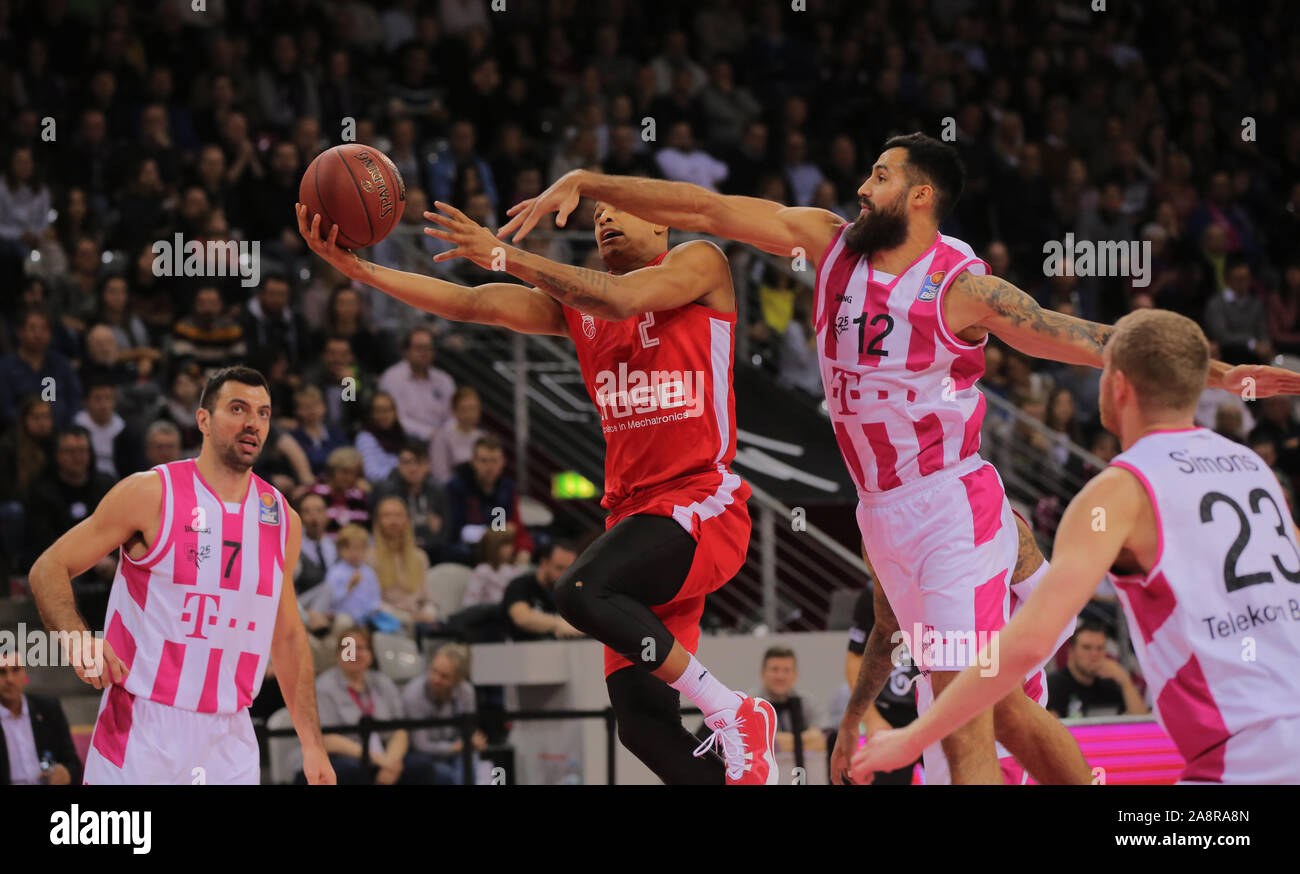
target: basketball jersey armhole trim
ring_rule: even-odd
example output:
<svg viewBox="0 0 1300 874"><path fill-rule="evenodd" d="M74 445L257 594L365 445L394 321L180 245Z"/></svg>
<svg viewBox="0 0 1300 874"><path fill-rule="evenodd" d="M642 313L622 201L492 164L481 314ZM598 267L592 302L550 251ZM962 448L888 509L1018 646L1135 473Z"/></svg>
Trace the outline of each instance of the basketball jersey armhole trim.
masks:
<svg viewBox="0 0 1300 874"><path fill-rule="evenodd" d="M695 306L705 311L711 316L734 322L737 318L737 311L725 312L707 306L696 301L692 301L688 306Z"/></svg>
<svg viewBox="0 0 1300 874"><path fill-rule="evenodd" d="M280 517L282 521L280 536L280 549L277 561L280 573L284 573L287 561L287 541L290 524L287 500L278 489L268 483L276 499L280 512Z"/></svg>
<svg viewBox="0 0 1300 874"><path fill-rule="evenodd" d="M1159 571L1163 558L1165 544L1164 539L1164 532L1159 507L1153 487L1144 474L1131 463L1124 461L1112 461L1111 466L1125 470L1136 477L1146 494L1151 505L1155 520L1158 541L1156 558L1146 573L1144 579L1149 580ZM1137 577L1140 575L1126 575L1122 578Z"/></svg>
<svg viewBox="0 0 1300 874"><path fill-rule="evenodd" d="M835 233L818 262L814 280L814 295L813 304L814 320L820 309L820 297L823 281L823 271L827 269L831 253L840 241L850 223L844 222Z"/></svg>
<svg viewBox="0 0 1300 874"><path fill-rule="evenodd" d="M947 291L959 275L974 264L981 264L988 272L989 264L978 257L971 257L962 261L955 267L949 270L944 282L939 291L936 301L936 320L941 335L945 343L955 350L964 351L971 351L981 349L988 343L989 332L976 344L965 343L951 333L943 314L943 301Z"/></svg>
<svg viewBox="0 0 1300 874"><path fill-rule="evenodd" d="M159 527L152 547L139 559L132 558L125 547L120 550L122 559L142 568L152 567L162 558L170 544L173 525L170 516L173 509L170 497L170 472L165 464L152 469L159 475L161 482L160 514Z"/></svg>

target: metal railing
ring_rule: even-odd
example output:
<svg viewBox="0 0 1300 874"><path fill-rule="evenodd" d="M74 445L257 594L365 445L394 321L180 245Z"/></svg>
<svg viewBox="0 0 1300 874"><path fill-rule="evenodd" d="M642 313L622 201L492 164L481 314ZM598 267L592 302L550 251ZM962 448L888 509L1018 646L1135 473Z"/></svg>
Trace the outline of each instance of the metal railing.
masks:
<svg viewBox="0 0 1300 874"><path fill-rule="evenodd" d="M1012 499L1021 501L1032 509L1042 498L1053 497L1059 499L1062 510L1087 481L1075 470L1099 470L1107 464L1088 450L1034 418L1000 395L981 386L987 404L979 454L996 466ZM1042 434L1050 444L1046 450L1018 436L1026 430ZM1063 454L1067 460L1064 464L1054 453Z"/></svg>
<svg viewBox="0 0 1300 874"><path fill-rule="evenodd" d="M363 769L371 765L370 740L372 735L383 732L445 727L456 727L460 733L461 747L459 755L465 783L475 784L473 736L480 726L479 714L475 711L448 717L380 720L364 715L354 724L338 724L320 727L320 734L359 735L362 752L360 760ZM605 723L607 785L615 785L618 743L617 717L612 706L601 709L516 710L493 713L494 719L509 722L579 720L600 719ZM770 702L777 714L789 713L793 731L793 757L797 768L805 768L805 751L802 736L805 725L801 707L794 707L791 700ZM297 737L297 729L293 727L271 728L262 720L254 720L254 730L261 747L269 739ZM703 716L699 708L681 708L679 716Z"/></svg>
<svg viewBox="0 0 1300 874"><path fill-rule="evenodd" d="M547 336L508 336L501 332L477 333L463 350L441 353L440 363L458 382L467 381L480 386L486 416L501 432L513 432L517 449L515 463L520 492L539 498L551 474L574 469L597 484L602 481L605 447L597 415L587 395L574 351L569 345ZM770 631L825 629L833 592L843 589L860 589L869 579L865 563L814 524L793 524L794 510L755 487L750 505L755 530L746 563L733 581L710 596L710 606L732 627L744 631L764 624ZM567 514L577 524L591 528L603 527L605 514L595 501L553 502L555 512Z"/></svg>

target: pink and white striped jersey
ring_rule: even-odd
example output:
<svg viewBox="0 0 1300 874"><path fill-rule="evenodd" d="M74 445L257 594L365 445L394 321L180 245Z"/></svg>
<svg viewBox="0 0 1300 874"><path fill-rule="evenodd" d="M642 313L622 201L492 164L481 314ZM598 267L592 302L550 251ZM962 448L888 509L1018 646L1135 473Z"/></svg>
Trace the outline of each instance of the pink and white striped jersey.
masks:
<svg viewBox="0 0 1300 874"><path fill-rule="evenodd" d="M154 467L163 482L160 530L150 551L137 561L122 550L108 606L105 638L130 670L124 685L131 694L189 711L232 714L247 706L257 694L266 670L282 585L288 525L287 506L282 495L265 481L250 473L250 485L242 504L224 504L204 481L192 458Z"/></svg>
<svg viewBox="0 0 1300 874"><path fill-rule="evenodd" d="M874 271L866 258L844 249L844 225L821 260L816 283L816 325L820 366L831 420L841 452L860 493L886 491L942 469L977 452L986 399L974 384L984 371L983 345L966 344L951 335L940 316L943 294L963 269L984 276L989 268L964 241L938 234L933 245L898 277Z"/></svg>
<svg viewBox="0 0 1300 874"><path fill-rule="evenodd" d="M1255 452L1202 427L1149 433L1111 462L1139 478L1153 506L1159 538L1158 557L1147 575L1110 575L1127 616L1132 640L1161 723L1187 762L1183 780L1240 783L1300 783L1300 759L1294 752L1300 737L1300 551L1279 481Z"/></svg>

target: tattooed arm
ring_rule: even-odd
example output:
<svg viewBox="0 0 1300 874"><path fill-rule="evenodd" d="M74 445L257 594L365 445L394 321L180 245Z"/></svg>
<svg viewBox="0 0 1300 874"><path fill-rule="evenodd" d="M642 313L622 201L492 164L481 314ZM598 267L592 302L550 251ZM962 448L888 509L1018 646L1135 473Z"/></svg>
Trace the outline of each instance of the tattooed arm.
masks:
<svg viewBox="0 0 1300 874"><path fill-rule="evenodd" d="M862 663L846 711L846 720L851 713L856 720L860 718L881 693L893 669L892 651L895 645L895 635L899 630L898 621L883 591L883 586L876 580L873 596L875 620L867 640Z"/></svg>
<svg viewBox="0 0 1300 874"><path fill-rule="evenodd" d="M954 281L943 297L943 317L953 335L966 342L977 342L990 332L1014 348L1030 356L1102 368L1101 352L1113 328L1042 308L1029 294L996 276L977 276L964 270Z"/></svg>
<svg viewBox="0 0 1300 874"><path fill-rule="evenodd" d="M1102 368L1101 351L1114 328L1042 308L1028 293L996 276L976 276L964 270L953 282L943 297L943 318L953 336L968 343L977 343L989 332L1021 352L1038 358ZM1282 394L1300 394L1300 374L1281 368L1262 365L1232 365L1211 359L1206 387L1241 392L1250 398Z"/></svg>
<svg viewBox="0 0 1300 874"><path fill-rule="evenodd" d="M423 215L437 225L424 232L455 247L434 257L435 262L465 257L487 270L503 271L535 286L557 302L604 320L620 321L641 313L672 309L697 301L720 311L734 311L735 307L729 263L717 245L704 241L693 241L672 248L656 268L643 268L619 275L566 265L504 243L453 206L438 201L439 213L427 212Z"/></svg>
<svg viewBox="0 0 1300 874"><path fill-rule="evenodd" d="M852 758L858 747L859 726L883 689L893 669L892 651L899 627L896 617L884 593L883 588L873 570L872 575L875 580L873 596L874 622L868 637L851 695L838 731L830 765L832 783L839 785L852 781L849 775ZM864 561L871 567L863 546Z"/></svg>

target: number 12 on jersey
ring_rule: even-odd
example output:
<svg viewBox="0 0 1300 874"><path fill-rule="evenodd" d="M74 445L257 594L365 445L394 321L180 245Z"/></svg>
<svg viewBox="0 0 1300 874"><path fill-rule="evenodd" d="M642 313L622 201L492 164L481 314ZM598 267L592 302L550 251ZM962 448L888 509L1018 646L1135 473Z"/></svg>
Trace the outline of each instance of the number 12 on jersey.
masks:
<svg viewBox="0 0 1300 874"><path fill-rule="evenodd" d="M894 330L894 320L888 313L881 313L870 318L870 324L874 329L878 324L883 323L884 327L876 332L868 345L864 345L869 314L864 311L858 318L852 320L854 324L858 325L858 346L860 354L875 355L887 357L889 353L882 347L883 340Z"/></svg>

